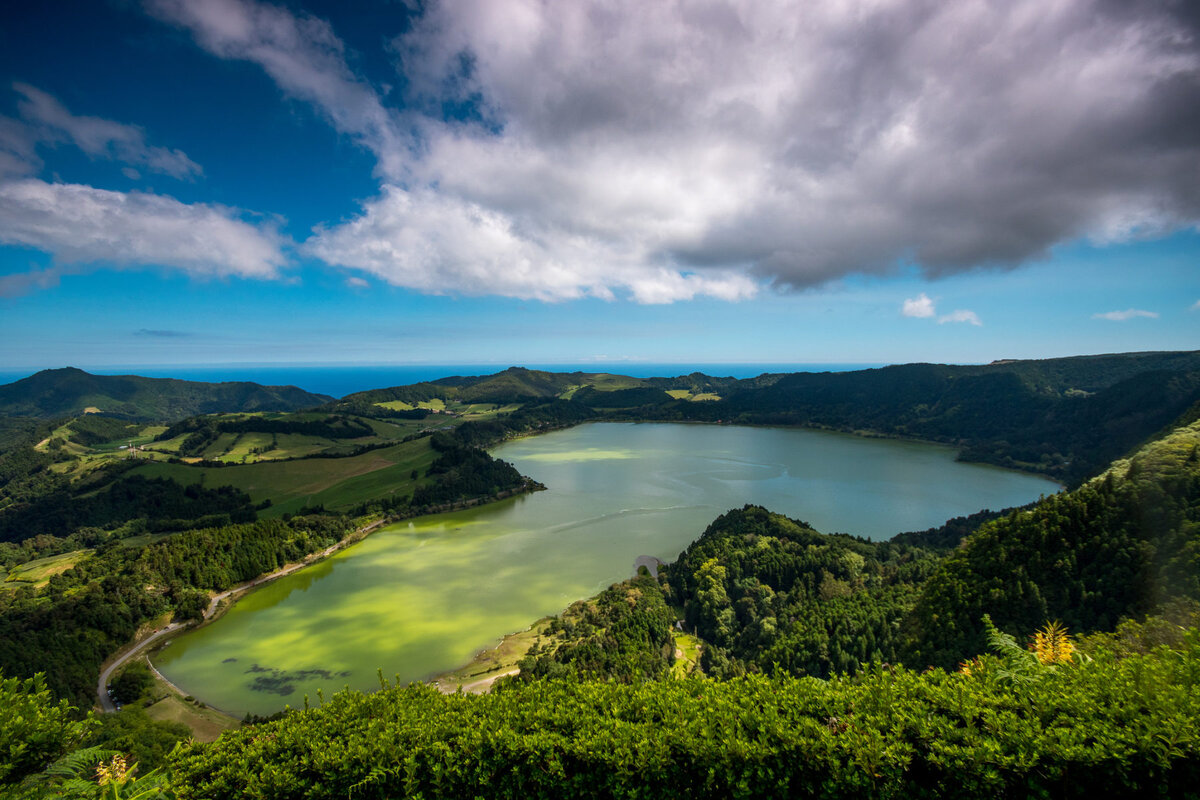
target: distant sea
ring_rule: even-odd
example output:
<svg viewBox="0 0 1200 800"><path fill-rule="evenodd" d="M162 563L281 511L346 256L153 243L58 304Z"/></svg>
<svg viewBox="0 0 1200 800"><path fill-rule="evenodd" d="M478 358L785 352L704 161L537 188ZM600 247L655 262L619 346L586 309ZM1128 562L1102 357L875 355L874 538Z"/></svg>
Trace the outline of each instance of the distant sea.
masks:
<svg viewBox="0 0 1200 800"><path fill-rule="evenodd" d="M83 367L84 371L100 375L135 375L206 382L248 381L266 385L293 385L308 391L339 398L358 391L404 385L454 376L490 375L504 370L508 365L497 364L316 366L312 365L267 364L261 365L234 364L230 365L169 365L109 367ZM807 372L840 372L880 367L885 364L838 363L830 364L799 363L723 364L673 364L638 362L592 363L582 364L520 364L528 368L556 372L606 372L637 377L670 377L699 372L718 377L750 378L766 373ZM31 375L38 370L9 370L0 370L0 386Z"/></svg>

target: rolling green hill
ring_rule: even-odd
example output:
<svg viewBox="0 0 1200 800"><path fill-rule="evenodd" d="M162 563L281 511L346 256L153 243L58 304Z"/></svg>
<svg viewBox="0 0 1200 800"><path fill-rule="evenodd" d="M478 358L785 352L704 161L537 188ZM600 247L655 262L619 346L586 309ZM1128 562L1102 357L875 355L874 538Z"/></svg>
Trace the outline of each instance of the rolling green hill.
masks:
<svg viewBox="0 0 1200 800"><path fill-rule="evenodd" d="M246 411L283 411L312 407L330 401L328 396L310 393L293 386L269 387L247 382L208 383L134 376L110 376L92 375L75 367L41 371L28 377L0 387L0 415L51 418L99 412L107 415L134 420L175 420L204 413Z"/></svg>
<svg viewBox="0 0 1200 800"><path fill-rule="evenodd" d="M517 367L511 367L501 372L482 376L451 376L434 381L404 386L377 389L351 394L329 405L334 409L359 409L364 404L378 404L398 401L414 405L436 399L449 403L468 404L488 403L501 405L538 399L568 398L581 388L590 387L599 391L610 391L640 387L647 384L648 380L607 373L554 373Z"/></svg>

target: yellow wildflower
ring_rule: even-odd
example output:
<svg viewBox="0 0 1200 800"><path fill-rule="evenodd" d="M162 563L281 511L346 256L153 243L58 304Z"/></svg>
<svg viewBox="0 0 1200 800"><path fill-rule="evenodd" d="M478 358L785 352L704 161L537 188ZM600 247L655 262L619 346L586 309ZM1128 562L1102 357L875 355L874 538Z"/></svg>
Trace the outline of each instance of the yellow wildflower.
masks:
<svg viewBox="0 0 1200 800"><path fill-rule="evenodd" d="M1044 665L1049 665L1067 663L1071 661L1075 648L1066 629L1061 623L1056 621L1047 623L1041 630L1035 632L1031 649L1040 663Z"/></svg>
<svg viewBox="0 0 1200 800"><path fill-rule="evenodd" d="M128 770L125 758L121 755L116 755L108 764L100 763L97 767L97 783L102 786L110 783L123 784L127 778Z"/></svg>

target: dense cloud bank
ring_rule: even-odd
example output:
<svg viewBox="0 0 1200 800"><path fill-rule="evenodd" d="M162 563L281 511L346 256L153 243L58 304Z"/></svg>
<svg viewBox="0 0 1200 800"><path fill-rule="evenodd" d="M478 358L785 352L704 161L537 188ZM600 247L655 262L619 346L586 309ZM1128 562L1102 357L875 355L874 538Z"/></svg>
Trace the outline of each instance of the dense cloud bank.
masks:
<svg viewBox="0 0 1200 800"><path fill-rule="evenodd" d="M298 252L390 283L432 293L492 294L554 300L590 295L657 303L707 296L736 301L768 287L792 289L821 285L854 274L883 274L913 265L932 277L980 267L1008 267L1044 256L1055 245L1085 237L1102 243L1165 235L1200 221L1200 12L1184 0L906 0L782 2L486 1L430 2L417 18L380 26L396 65L387 82L369 80L331 21L255 0L145 0L146 13L184 31L211 56L258 65L287 96L313 106L331 126L374 154L380 189L354 217L317 227ZM67 140L90 154L191 180L202 170L181 152L151 145L135 126L73 115L47 93L21 84L23 119L0 119L0 169L23 176L36 172L38 142ZM288 257L266 224L247 231L231 212L200 207L187 211L256 240L254 263L220 263L224 251L160 259L187 271L272 277ZM84 242L70 259L111 258L102 245L88 250ZM30 237L0 228L0 241L27 243ZM66 245L33 243L57 254Z"/></svg>
<svg viewBox="0 0 1200 800"><path fill-rule="evenodd" d="M936 275L983 265L1012 265L1040 255L1056 243L1084 236L1108 241L1162 233L1195 223L1200 214L1200 60L1196 14L1183 3L1010 2L744 3L490 3L482 1L435 4L412 32L396 41L403 65L430 106L449 93L476 112L477 121L428 124L423 155L412 167L421 184L437 186L441 203L482 209L547 258L568 242L592 242L614 264L667 265L707 276L715 269L740 269L781 286L804 287L858 272L880 272L909 261ZM392 190L370 204L358 227L371 226L385 239L399 200ZM359 259L355 265L389 275L388 268Z"/></svg>

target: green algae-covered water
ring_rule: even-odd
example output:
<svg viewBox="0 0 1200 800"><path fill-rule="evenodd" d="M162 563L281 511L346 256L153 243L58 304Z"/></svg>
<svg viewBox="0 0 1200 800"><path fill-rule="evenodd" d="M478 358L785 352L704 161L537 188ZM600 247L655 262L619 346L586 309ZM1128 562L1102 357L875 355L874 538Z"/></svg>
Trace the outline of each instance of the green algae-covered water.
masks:
<svg viewBox="0 0 1200 800"><path fill-rule="evenodd" d="M955 451L940 446L800 430L697 425L601 423L504 443L492 452L547 486L549 490L467 511L412 520L386 528L328 560L255 590L214 624L179 637L154 658L157 667L175 684L207 703L235 715L269 713L342 688L370 690L378 686L377 670L403 681L422 680L460 666L500 638L632 574L635 557L649 554L670 562L721 512L752 502L805 521L817 529L886 539L898 531L926 529L954 516L1027 503L1060 488L1048 480L996 468L955 462Z"/></svg>

